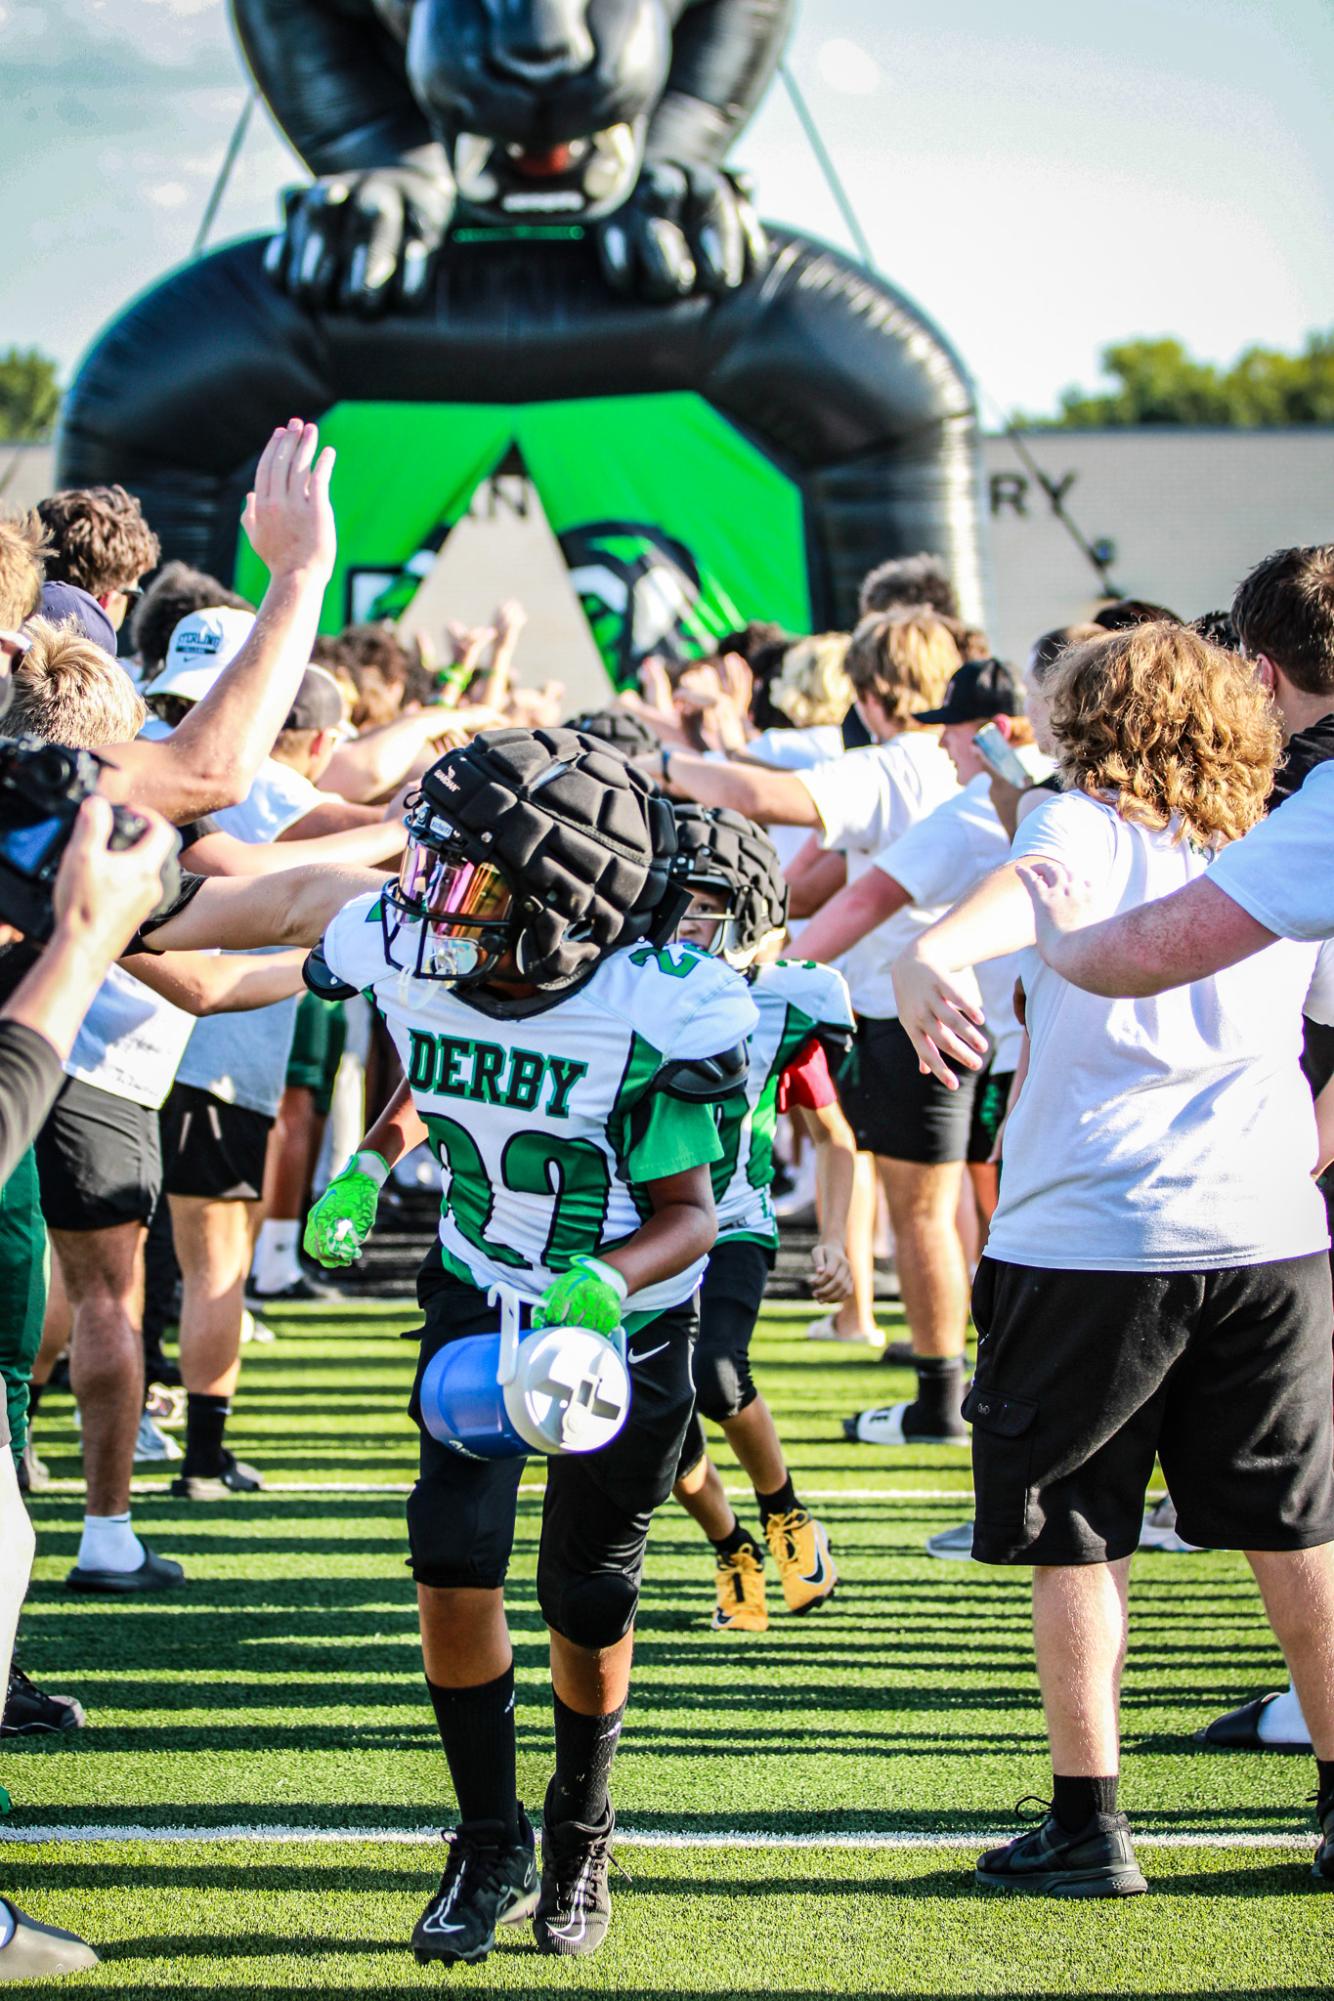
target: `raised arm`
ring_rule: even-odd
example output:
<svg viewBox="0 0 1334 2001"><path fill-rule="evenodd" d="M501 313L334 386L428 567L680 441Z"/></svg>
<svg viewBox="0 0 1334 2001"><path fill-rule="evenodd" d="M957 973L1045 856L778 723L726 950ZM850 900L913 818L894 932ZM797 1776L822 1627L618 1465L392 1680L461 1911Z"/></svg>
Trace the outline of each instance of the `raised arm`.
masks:
<svg viewBox="0 0 1334 2001"><path fill-rule="evenodd" d="M150 807L178 824L243 800L282 728L309 660L325 590L333 569L336 541L328 488L335 455L330 447L319 453L317 427L294 420L273 435L262 454L242 521L251 542L271 576L253 631L239 654L168 738L114 746L102 753L108 762L101 790L113 799Z"/></svg>
<svg viewBox="0 0 1334 2001"><path fill-rule="evenodd" d="M390 862L401 853L406 835L401 816L381 817L337 832L310 838L282 839L275 842L246 842L220 830L204 834L185 851L183 861L192 872L208 876L255 876L293 870L308 865L370 867Z"/></svg>
<svg viewBox="0 0 1334 2001"><path fill-rule="evenodd" d="M144 933L145 942L153 952L223 949L251 950L267 946L315 946L334 917L348 901L383 886L383 875L367 870L319 867L298 869L260 877L211 878L202 883L188 902L162 923Z"/></svg>
<svg viewBox="0 0 1334 2001"><path fill-rule="evenodd" d="M831 898L801 933L800 948L802 956L831 964L912 900L905 888L884 871L874 866Z"/></svg>
<svg viewBox="0 0 1334 2001"><path fill-rule="evenodd" d="M1272 945L1277 937L1204 876L1163 898L1097 923L1090 923L1086 891L1059 862L1039 859L1016 871L1033 904L1038 949L1049 965L1072 985L1107 997L1143 997L1206 978Z"/></svg>
<svg viewBox="0 0 1334 2001"><path fill-rule="evenodd" d="M796 774L756 765L711 760L689 752L666 750L648 756L643 765L651 777L660 778L671 795L698 801L701 805L733 808L763 825L778 824L819 828L820 820L812 795Z"/></svg>
<svg viewBox="0 0 1334 2001"><path fill-rule="evenodd" d="M302 949L276 953L233 953L220 955L204 952L137 953L120 962L123 968L163 998L195 1016L255 1010L299 994L304 986L302 971L306 954Z"/></svg>

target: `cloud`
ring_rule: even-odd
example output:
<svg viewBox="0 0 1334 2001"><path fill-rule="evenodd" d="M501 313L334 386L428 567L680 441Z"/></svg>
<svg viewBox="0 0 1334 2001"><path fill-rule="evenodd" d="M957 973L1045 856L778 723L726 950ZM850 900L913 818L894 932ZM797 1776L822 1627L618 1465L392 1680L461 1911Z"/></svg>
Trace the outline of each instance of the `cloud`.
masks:
<svg viewBox="0 0 1334 2001"><path fill-rule="evenodd" d="M835 38L822 43L818 53L817 64L820 76L827 87L840 94L867 97L874 95L880 87L882 75L875 57L857 43L847 39Z"/></svg>
<svg viewBox="0 0 1334 2001"><path fill-rule="evenodd" d="M161 182L144 184L142 190L145 198L159 208L170 210L183 206L190 198L190 190L183 182L170 180Z"/></svg>

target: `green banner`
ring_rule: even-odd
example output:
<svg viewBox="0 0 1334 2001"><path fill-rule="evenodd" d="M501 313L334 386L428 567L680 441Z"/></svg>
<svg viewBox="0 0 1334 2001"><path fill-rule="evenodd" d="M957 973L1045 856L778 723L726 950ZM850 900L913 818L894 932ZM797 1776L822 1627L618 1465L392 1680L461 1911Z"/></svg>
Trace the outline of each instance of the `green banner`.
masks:
<svg viewBox="0 0 1334 2001"><path fill-rule="evenodd" d="M682 393L521 406L346 403L334 407L321 423L321 437L339 453L332 488L339 529L339 560L324 609L322 630L403 613L451 531L467 512L478 486L516 447L564 553L574 586L614 685L626 685L649 652L683 660L710 652L719 636L752 618L772 619L800 632L810 628L802 499L798 487L701 397ZM241 537L235 587L256 602L266 574Z"/></svg>

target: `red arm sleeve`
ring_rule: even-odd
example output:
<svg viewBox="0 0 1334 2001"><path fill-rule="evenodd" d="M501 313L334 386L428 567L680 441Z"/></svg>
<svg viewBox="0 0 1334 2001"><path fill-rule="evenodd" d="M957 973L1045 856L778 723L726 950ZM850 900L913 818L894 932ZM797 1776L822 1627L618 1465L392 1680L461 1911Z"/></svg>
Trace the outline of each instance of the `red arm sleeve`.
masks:
<svg viewBox="0 0 1334 2001"><path fill-rule="evenodd" d="M777 1108L780 1113L796 1108L817 1110L837 1101L837 1097L824 1048L818 1039L813 1036L783 1072L778 1087Z"/></svg>

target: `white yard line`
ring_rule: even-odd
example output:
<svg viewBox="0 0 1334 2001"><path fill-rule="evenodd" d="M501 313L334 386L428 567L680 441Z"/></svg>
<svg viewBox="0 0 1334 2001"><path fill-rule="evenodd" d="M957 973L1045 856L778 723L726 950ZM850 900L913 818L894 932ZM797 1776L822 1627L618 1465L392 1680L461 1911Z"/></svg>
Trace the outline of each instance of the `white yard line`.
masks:
<svg viewBox="0 0 1334 2001"><path fill-rule="evenodd" d="M231 1843L316 1845L353 1844L404 1846L438 1842L439 1828L396 1829L373 1827L328 1829L278 1825L180 1826L161 1827L97 1825L13 1827L0 1822L0 1843L26 1844ZM916 1831L803 1833L745 1830L674 1832L617 1827L616 1845L668 1849L964 1850L984 1847L1013 1832L1006 1828L950 1833ZM1295 1849L1309 1848L1312 1837L1297 1832L1224 1834L1200 1832L1143 1833L1136 1831L1135 1840L1142 1847L1218 1850Z"/></svg>
<svg viewBox="0 0 1334 2001"><path fill-rule="evenodd" d="M971 1488L812 1488L802 1485L802 1495L821 1502L845 1500L865 1501L952 1500L964 1505L971 1501ZM264 1495L408 1494L413 1482L359 1482L355 1481L292 1483L266 1481L260 1497L245 1500L247 1510L261 1509ZM55 1479L42 1493L58 1497L80 1497L84 1491L82 1480ZM132 1492L138 1498L169 1498L164 1487L138 1479L133 1483ZM752 1498L753 1490L747 1486L729 1486L724 1489L730 1498ZM520 1489L520 1498L542 1494L544 1487L534 1482Z"/></svg>

